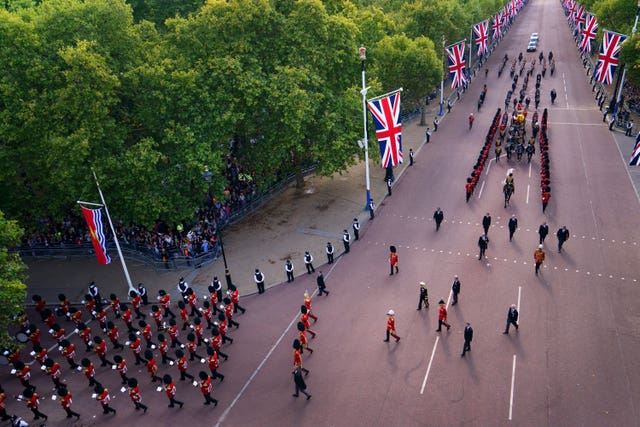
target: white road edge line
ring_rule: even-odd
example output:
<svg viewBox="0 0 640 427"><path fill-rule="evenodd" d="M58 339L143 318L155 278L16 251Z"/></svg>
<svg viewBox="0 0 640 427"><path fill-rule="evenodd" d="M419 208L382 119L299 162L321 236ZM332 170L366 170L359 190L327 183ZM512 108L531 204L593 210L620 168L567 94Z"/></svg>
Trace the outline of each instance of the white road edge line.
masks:
<svg viewBox="0 0 640 427"><path fill-rule="evenodd" d="M526 202L527 205L529 202L530 186L528 183L527 187Z"/></svg>
<svg viewBox="0 0 640 427"><path fill-rule="evenodd" d="M509 410L509 415L508 420L512 420L513 411L514 389L515 378L516 362L516 356L514 353L513 358L512 372L511 383L510 399Z"/></svg>
<svg viewBox="0 0 640 427"><path fill-rule="evenodd" d="M215 427L220 427L237 402L265 364L275 350L289 331L294 323L296 323L298 319L299 313L296 314L292 320L272 347L245 383L231 403L221 415L215 425ZM337 264L341 260L339 258L333 265L327 274L327 278L329 276ZM311 295L313 298L317 293L317 287Z"/></svg>
<svg viewBox="0 0 640 427"><path fill-rule="evenodd" d="M483 180L478 196L478 199L480 199L482 194L483 189L485 184L485 180Z"/></svg>
<svg viewBox="0 0 640 427"><path fill-rule="evenodd" d="M432 351L430 359L425 375L420 392L420 394L423 394L425 389L430 371L435 354L436 349L439 341L440 336L437 336ZM449 294L445 308L448 308L452 297L452 290L450 290Z"/></svg>

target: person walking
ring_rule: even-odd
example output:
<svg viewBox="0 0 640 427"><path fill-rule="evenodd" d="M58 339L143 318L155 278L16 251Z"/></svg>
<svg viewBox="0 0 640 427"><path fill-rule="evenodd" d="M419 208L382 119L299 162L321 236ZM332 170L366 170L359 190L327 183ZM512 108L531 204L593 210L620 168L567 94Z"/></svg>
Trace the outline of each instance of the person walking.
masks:
<svg viewBox="0 0 640 427"><path fill-rule="evenodd" d="M228 294L229 293L231 301L233 305L233 313L237 313L239 309L243 314L247 311L246 310L245 308L239 305L239 292L236 286L232 284L232 285L229 286Z"/></svg>
<svg viewBox="0 0 640 427"><path fill-rule="evenodd" d="M135 410L139 410L142 409L146 414L148 407L142 403L142 398L140 393L137 379L133 378L129 378L127 385L128 385L128 390L129 396L131 400L135 406Z"/></svg>
<svg viewBox="0 0 640 427"><path fill-rule="evenodd" d="M328 264L332 264L334 261L334 249L331 242L327 242L326 251L327 256Z"/></svg>
<svg viewBox="0 0 640 427"><path fill-rule="evenodd" d="M350 247L350 240L351 238L349 233L346 228L343 231L343 237L344 251L345 253L349 253Z"/></svg>
<svg viewBox="0 0 640 427"><path fill-rule="evenodd" d="M570 235L569 231L566 226L562 226L557 232L556 234L558 241L558 252L561 253L563 244L569 239Z"/></svg>
<svg viewBox="0 0 640 427"><path fill-rule="evenodd" d="M383 342L389 342L390 336L394 337L397 343L398 342L400 341L400 337L396 335L395 330L395 314L394 310L390 309L387 313L387 317L388 317L387 321L386 332L386 338Z"/></svg>
<svg viewBox="0 0 640 427"><path fill-rule="evenodd" d="M205 399L204 405L208 405L212 403L217 407L218 400L210 396L213 389L211 378L206 372L200 371L198 375L200 379L199 384L200 389L202 394Z"/></svg>
<svg viewBox="0 0 640 427"><path fill-rule="evenodd" d="M506 325L505 330L502 334L508 334L509 332L510 325L512 325L513 324L517 331L519 328L519 326L517 322L519 315L519 313L517 309L515 304L512 304L508 311L507 316L507 321Z"/></svg>
<svg viewBox="0 0 640 427"><path fill-rule="evenodd" d="M546 222L542 222L544 223L539 226L538 235L539 233L539 244L543 244L547 235L548 235L549 229L549 228Z"/></svg>
<svg viewBox="0 0 640 427"><path fill-rule="evenodd" d="M436 224L436 231L438 231L442 222L444 218L444 216L443 212L439 206L434 212L433 217L434 220Z"/></svg>
<svg viewBox="0 0 640 427"><path fill-rule="evenodd" d="M540 267L545 259L545 253L543 249L543 245L541 244L540 244L534 253L535 269L535 273L537 276L540 268Z"/></svg>
<svg viewBox="0 0 640 427"><path fill-rule="evenodd" d="M482 234L484 235L481 235L478 241L479 250L479 255L478 259L481 260L485 255L486 250L488 246L489 240L486 234Z"/></svg>
<svg viewBox="0 0 640 427"><path fill-rule="evenodd" d="M410 148L409 153L409 158L410 162L409 166L413 166L414 160L414 153L412 148Z"/></svg>
<svg viewBox="0 0 640 427"><path fill-rule="evenodd" d="M511 218L510 218L508 223L509 235L509 241L512 241L513 236L518 226L518 222L515 214L512 214Z"/></svg>
<svg viewBox="0 0 640 427"><path fill-rule="evenodd" d="M488 211L484 217L483 217L482 221L482 225L484 230L484 234L487 235L488 235L489 228L491 224L491 217Z"/></svg>
<svg viewBox="0 0 640 427"><path fill-rule="evenodd" d="M441 299L438 304L439 304L438 319L438 328L435 332L441 332L441 328L443 324L445 326L447 327L447 331L450 330L451 325L447 323L447 311L446 306L444 300Z"/></svg>
<svg viewBox="0 0 640 427"><path fill-rule="evenodd" d="M390 265L390 275L394 275L394 267L397 274L399 272L398 263L398 256L396 248L394 245L390 246L390 253L389 257Z"/></svg>
<svg viewBox="0 0 640 427"><path fill-rule="evenodd" d="M164 384L164 389L167 396L170 402L168 406L169 408L173 408L177 403L182 409L184 402L175 399L176 395L176 388L174 382L172 378L169 374L165 374L162 380Z"/></svg>
<svg viewBox="0 0 640 427"><path fill-rule="evenodd" d="M471 350L471 342L473 338L473 330L469 322L466 322L466 325L464 331L464 341L463 350L461 356L461 357L465 357L466 352Z"/></svg>
<svg viewBox="0 0 640 427"><path fill-rule="evenodd" d="M287 283L294 281L294 273L293 275L294 268L293 264L292 264L290 259L287 259L285 263L285 270L287 278Z"/></svg>
<svg viewBox="0 0 640 427"><path fill-rule="evenodd" d="M72 394L67 390L66 386L58 387L58 396L61 398L60 401L61 406L66 413L68 418L72 418L74 416L78 419L80 418L80 414L76 412L71 409L72 401Z"/></svg>
<svg viewBox="0 0 640 427"><path fill-rule="evenodd" d="M391 196L392 194L392 180L391 178L387 178L386 182L387 186L388 196Z"/></svg>
<svg viewBox="0 0 640 427"><path fill-rule="evenodd" d="M304 259L304 263L308 274L312 274L315 270L312 263L313 261L313 256L307 251L305 251Z"/></svg>
<svg viewBox="0 0 640 427"><path fill-rule="evenodd" d="M419 302L417 310L421 310L424 303L426 309L427 307L428 309L428 291L426 287L426 282L422 281L418 283L420 287L419 290Z"/></svg>
<svg viewBox="0 0 640 427"><path fill-rule="evenodd" d="M296 338L293 343L294 353L294 371L295 369L299 369L304 372L305 372L305 376L309 374L309 370L303 367L302 364L302 346L299 340L299 339Z"/></svg>
<svg viewBox="0 0 640 427"><path fill-rule="evenodd" d="M94 388L95 395L95 399L101 404L103 410L103 414L107 414L111 412L116 414L116 410L110 407L110 403L111 399L109 394L109 390L105 388L101 385L96 385Z"/></svg>
<svg viewBox="0 0 640 427"><path fill-rule="evenodd" d="M359 240L359 235L360 225L358 219L359 218L355 218L354 217L352 226L354 233L354 237L356 241Z"/></svg>
<svg viewBox="0 0 640 427"><path fill-rule="evenodd" d="M254 276L254 280L256 284L258 289L258 293L261 294L265 292L264 287L264 282L265 278L263 273L257 268L255 270Z"/></svg>
<svg viewBox="0 0 640 427"><path fill-rule="evenodd" d="M457 304L458 300L458 295L460 292L461 284L457 275L456 276L455 274L454 279L452 286L452 293L453 297L452 306Z"/></svg>
<svg viewBox="0 0 640 427"><path fill-rule="evenodd" d="M30 388L26 388L22 393L21 397L19 396L18 400L26 400L27 408L31 410L34 415L34 420L37 420L43 417L46 423L48 417L47 415L39 411L39 407L40 403L39 401L40 395Z"/></svg>
<svg viewBox="0 0 640 427"><path fill-rule="evenodd" d="M324 292L328 297L329 293L330 292L326 290L326 285L324 280L324 276L320 270L316 280L317 282L318 292L318 296L322 296Z"/></svg>
<svg viewBox="0 0 640 427"><path fill-rule="evenodd" d="M304 394L308 400L313 396L306 391L307 387L302 374L302 368L297 366L296 366L292 373L293 374L295 389L295 393L291 396L298 397L300 392Z"/></svg>

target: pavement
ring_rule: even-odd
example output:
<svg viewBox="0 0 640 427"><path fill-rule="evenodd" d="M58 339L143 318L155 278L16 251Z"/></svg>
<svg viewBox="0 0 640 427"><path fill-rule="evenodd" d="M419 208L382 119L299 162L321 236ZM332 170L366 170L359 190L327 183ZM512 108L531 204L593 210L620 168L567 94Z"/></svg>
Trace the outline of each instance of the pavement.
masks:
<svg viewBox="0 0 640 427"><path fill-rule="evenodd" d="M224 235L228 261L248 312L234 317L242 326L229 331L235 343L222 346L230 360L220 363L225 382L214 381L214 396L221 403L215 408L204 406L198 389L177 380L178 399L186 401L185 409L167 409L165 395L156 391L142 366L130 366L150 412L138 413L120 387L117 374L98 366L96 377L109 388L117 415L102 415L98 403L92 400L84 376L63 366L63 379L73 392L75 409L83 415L79 422L66 421L58 403L51 401L50 380L36 370L32 377L42 395L41 410L50 416L51 425L120 425L126 421L140 427L198 422L218 426L294 426L302 423L323 426L442 425L469 426L635 426L640 416L640 369L634 356L640 352L640 287L638 215L640 211L635 170L627 167L631 139L608 131L598 111L559 3L555 0L531 0L488 63L488 98L481 113L474 110L485 77L481 76L445 119L429 145L423 145L423 129L411 122L404 129L405 150L413 145L417 163L398 172L392 197L385 197L382 169L373 166L372 191L379 208L373 221L366 220L363 168L332 179L309 178L304 191L291 190ZM549 135L553 196L543 215L539 198L539 152L532 161L489 161L475 194L466 204L463 184L480 150L492 118L511 84L508 72L497 78L498 61L506 52L512 58L522 51L531 32L540 32L540 49L553 49L558 72L542 80L542 94L555 87L560 96L553 107L543 95L541 108L549 107ZM110 290L122 295L127 291L117 262L105 268L90 261L57 260L50 265L31 263L29 291L41 293L52 302L60 289L79 299L90 280L96 280L105 295ZM315 353L303 355L311 401L292 397L292 347L304 289L315 290L315 275L304 274L301 255L310 249L324 274L331 295L313 298L313 311L320 319L309 326L319 335L308 341ZM559 254L553 234L544 242L547 255L539 276L534 276L532 254L538 243L537 227L546 220L552 233L567 224L572 236ZM323 265L325 244L329 238L341 253L340 233L358 215L363 226L360 240L331 266ZM156 272L131 264L134 283L143 280L151 292L162 287L173 290L181 273ZM480 220L487 211L493 216L486 257L478 261L476 241L482 230ZM182 273L200 291L215 273L221 276L221 262L205 269ZM509 168L514 168L516 188L509 207L504 209L500 183ZM396 330L402 341L383 343L388 309L396 311ZM264 270L270 289L263 295L250 294L255 289L251 275L255 266ZM516 304L520 312L519 331L503 335L509 305ZM445 301L452 329L437 332L437 301ZM431 307L417 311L418 281L427 281ZM471 352L461 359L464 325L469 321L475 330ZM285 279L283 261L292 255L298 275L293 284L277 285ZM10 397L20 391L19 383L2 367L0 381ZM388 253L390 244L398 247L400 273L389 276ZM459 275L462 285L458 305L450 305L452 276ZM520 226L510 243L505 223L515 213ZM438 232L430 215L439 205L446 217ZM29 414L23 404L7 399L9 413ZM45 331L43 341L55 359L61 359ZM477 118L473 129L468 131L466 119L471 110ZM187 370L195 375L206 366L193 361ZM160 372L178 376L175 367L161 365ZM130 349L118 352L131 359Z"/></svg>

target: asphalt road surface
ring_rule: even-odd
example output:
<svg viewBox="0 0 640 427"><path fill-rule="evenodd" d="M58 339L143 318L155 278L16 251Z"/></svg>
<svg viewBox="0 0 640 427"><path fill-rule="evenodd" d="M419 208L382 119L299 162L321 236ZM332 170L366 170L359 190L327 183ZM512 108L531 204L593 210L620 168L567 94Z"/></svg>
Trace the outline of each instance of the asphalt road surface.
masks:
<svg viewBox="0 0 640 427"><path fill-rule="evenodd" d="M70 372L55 348L50 355L61 363L80 421L67 421L58 402L51 401L51 381L39 372L32 374L41 395L41 410L50 416L48 425L157 426L177 424L235 426L423 426L427 425L520 426L638 426L640 370L635 360L640 348L638 337L640 297L638 260L638 198L611 133L603 122L559 3L554 0L531 0L486 66L491 72L474 79L468 92L439 129L437 142L423 146L420 161L402 175L365 235L331 266L322 266L331 296L314 297L313 308L320 320L311 327L319 335L309 343L316 353L304 356L304 366L312 372L305 378L313 399L293 398L293 342L304 289L315 290L315 275L242 299L248 313L236 316L242 327L229 333L236 341L222 349L231 357L220 365L226 381L215 381L213 396L220 401L218 407L206 406L198 388L177 380L178 399L187 401L183 409L168 409L165 395L156 391L144 369L134 366L130 350L119 351L128 359L132 376L138 378L148 413L136 412L126 394L120 392L119 376L106 368L98 368L97 379L110 389L117 415L103 415L82 374ZM548 106L552 199L545 215L540 207L539 148L532 162L490 162L472 199L465 204L464 182L480 150L491 121L512 83L507 68L500 79L496 70L505 52L512 58L525 49L530 32L540 32L539 51L525 55L529 60L553 49L557 73L542 80L542 109ZM450 301L450 286L456 273L463 284L458 305L448 305L451 330L437 333L437 300ZM538 277L534 275L533 253L538 243L537 228L545 220L551 228L545 246L547 258ZM481 218L488 211L493 216L486 259L478 260L477 240L482 232ZM516 192L505 210L500 186L509 168L514 168ZM394 309L400 342L383 343L387 310ZM520 330L503 335L509 305L519 305ZM418 281L427 281L431 307L417 312ZM471 352L461 359L464 323L470 322L475 331ZM21 389L6 367L2 369L2 385L11 397ZM398 247L400 273L389 276L388 246ZM565 224L572 234L562 253L557 252L556 230ZM445 221L437 233L431 215L438 205L445 211ZM515 213L520 224L512 242L508 240L507 220ZM476 113L476 101L485 82L489 88L483 111ZM8 399L8 413L28 414L24 404ZM559 95L555 106L549 106L549 92L554 87ZM467 116L472 110L477 118L473 129L468 131ZM175 367L161 366L160 372L179 377ZM194 374L206 367L194 361L188 371ZM533 99L534 78L527 90ZM45 330L44 344L53 345Z"/></svg>

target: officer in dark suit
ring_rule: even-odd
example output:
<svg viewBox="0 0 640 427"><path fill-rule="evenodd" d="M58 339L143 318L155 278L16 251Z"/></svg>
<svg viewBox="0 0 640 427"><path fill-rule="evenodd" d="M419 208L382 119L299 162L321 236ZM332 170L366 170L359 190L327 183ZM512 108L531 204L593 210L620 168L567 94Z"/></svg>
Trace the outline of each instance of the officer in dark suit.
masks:
<svg viewBox="0 0 640 427"><path fill-rule="evenodd" d="M461 356L462 357L464 357L466 352L471 350L471 349L470 345L473 338L473 330L469 322L466 322L466 325L464 331L464 341L463 350Z"/></svg>
<svg viewBox="0 0 640 427"><path fill-rule="evenodd" d="M456 305L458 301L458 295L460 292L461 284L457 275L455 277L454 275L454 280L452 286L452 290L453 298L452 305Z"/></svg>
<svg viewBox="0 0 640 427"><path fill-rule="evenodd" d="M548 234L549 230L548 226L545 221L543 224L541 224L538 231L539 235L539 244L542 244Z"/></svg>
<svg viewBox="0 0 640 427"><path fill-rule="evenodd" d="M352 228L353 228L355 240L359 240L359 234L360 226L359 222L357 218L354 218L353 221Z"/></svg>
<svg viewBox="0 0 640 427"><path fill-rule="evenodd" d="M487 211L487 214L483 217L482 224L484 230L484 234L487 235L488 235L488 231L491 224L491 217L489 213Z"/></svg>
<svg viewBox="0 0 640 427"><path fill-rule="evenodd" d="M485 233L479 238L478 243L478 244L480 251L478 260L479 259L480 260L485 256L485 252L488 246L489 239L488 238Z"/></svg>
<svg viewBox="0 0 640 427"><path fill-rule="evenodd" d="M441 210L439 206L435 211L433 215L433 219L435 220L436 226L436 231L438 231L442 222L444 218L444 215L442 210Z"/></svg>
<svg viewBox="0 0 640 427"><path fill-rule="evenodd" d="M508 311L506 327L504 332L502 333L504 334L508 334L509 332L510 325L513 324L518 331L519 327L519 326L517 322L519 314L515 304L512 304Z"/></svg>
<svg viewBox="0 0 640 427"><path fill-rule="evenodd" d="M343 231L343 241L345 253L349 253L350 247L350 235L346 228Z"/></svg>
<svg viewBox="0 0 640 427"><path fill-rule="evenodd" d="M326 285L324 280L324 276L320 270L317 279L318 294L320 297L324 293L329 296L329 291L326 290Z"/></svg>
<svg viewBox="0 0 640 427"><path fill-rule="evenodd" d="M254 280L255 281L258 289L258 293L261 294L265 292L264 287L264 276L262 272L257 268L255 269Z"/></svg>
<svg viewBox="0 0 640 427"><path fill-rule="evenodd" d="M423 281L419 282L420 287L419 302L417 310L421 310L424 303L426 309L427 307L428 309L428 291L426 287L426 283Z"/></svg>
<svg viewBox="0 0 640 427"><path fill-rule="evenodd" d="M512 238L518 226L518 222L516 217L514 213L508 222L509 236L509 240L512 241Z"/></svg>
<svg viewBox="0 0 640 427"><path fill-rule="evenodd" d="M569 231L566 226L562 226L557 232L558 246L558 252L561 253L563 244L569 239L570 235Z"/></svg>

